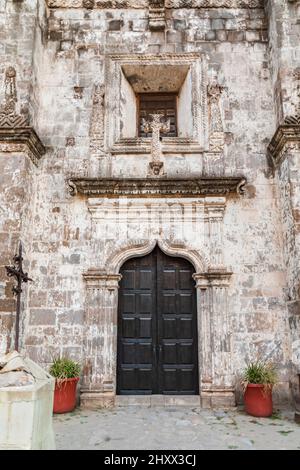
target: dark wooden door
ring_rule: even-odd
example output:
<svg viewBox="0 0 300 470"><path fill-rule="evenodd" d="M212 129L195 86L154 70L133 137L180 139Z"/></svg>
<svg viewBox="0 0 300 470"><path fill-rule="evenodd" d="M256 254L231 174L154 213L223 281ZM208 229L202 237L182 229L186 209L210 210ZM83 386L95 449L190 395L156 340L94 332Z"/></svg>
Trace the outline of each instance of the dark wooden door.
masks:
<svg viewBox="0 0 300 470"><path fill-rule="evenodd" d="M194 270L189 262L181 258L168 257L157 247L151 254L142 258L135 258L125 263L121 271L123 277L121 281L119 303L118 323L117 394L159 394L182 395L198 394L198 359L196 297L195 287L192 277Z"/></svg>

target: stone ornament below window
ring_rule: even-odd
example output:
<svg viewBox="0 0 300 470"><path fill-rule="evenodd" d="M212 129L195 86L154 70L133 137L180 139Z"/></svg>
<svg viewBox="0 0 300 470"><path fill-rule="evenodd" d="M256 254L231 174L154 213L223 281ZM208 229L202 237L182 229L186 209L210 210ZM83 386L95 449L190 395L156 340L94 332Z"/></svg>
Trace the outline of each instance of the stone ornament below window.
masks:
<svg viewBox="0 0 300 470"><path fill-rule="evenodd" d="M163 123L161 119L163 115L159 114L151 114L152 120L150 121L143 120L143 130L146 134L152 132L151 151L152 161L149 166L150 168L149 176L159 176L162 172L163 168L162 155L162 148L160 138L160 133L168 133L170 130L170 119Z"/></svg>

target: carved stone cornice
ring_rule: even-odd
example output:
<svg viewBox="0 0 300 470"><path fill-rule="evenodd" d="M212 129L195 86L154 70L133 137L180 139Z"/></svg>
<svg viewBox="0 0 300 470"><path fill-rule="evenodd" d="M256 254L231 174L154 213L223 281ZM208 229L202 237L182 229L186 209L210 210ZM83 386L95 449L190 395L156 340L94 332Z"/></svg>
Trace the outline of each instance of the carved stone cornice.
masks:
<svg viewBox="0 0 300 470"><path fill-rule="evenodd" d="M268 155L271 163L274 170L278 168L284 160L286 155L284 151L287 145L294 144L300 144L300 124L296 125L282 124L277 129L268 147Z"/></svg>
<svg viewBox="0 0 300 470"><path fill-rule="evenodd" d="M237 177L224 177L181 178L105 178L71 178L67 181L70 188L70 193L73 197L78 193L87 196L110 197L126 196L129 197L190 197L210 195L225 195L231 193L235 193L242 194L244 185L246 184L246 179L239 176Z"/></svg>
<svg viewBox="0 0 300 470"><path fill-rule="evenodd" d="M0 138L1 150L7 152L18 152L23 151L27 149L29 155L35 166L44 154L45 154L46 150L40 139L37 134L33 128L29 126L24 127L8 128L4 127L0 127Z"/></svg>
<svg viewBox="0 0 300 470"><path fill-rule="evenodd" d="M149 7L149 5L155 3L153 0L109 0L111 1L103 0L46 0L48 7L53 8L76 8L99 9L122 9L126 8L145 9ZM264 0L165 0L165 8L171 8L175 9L184 8L250 8L263 8L264 4ZM160 0L156 3L163 3Z"/></svg>

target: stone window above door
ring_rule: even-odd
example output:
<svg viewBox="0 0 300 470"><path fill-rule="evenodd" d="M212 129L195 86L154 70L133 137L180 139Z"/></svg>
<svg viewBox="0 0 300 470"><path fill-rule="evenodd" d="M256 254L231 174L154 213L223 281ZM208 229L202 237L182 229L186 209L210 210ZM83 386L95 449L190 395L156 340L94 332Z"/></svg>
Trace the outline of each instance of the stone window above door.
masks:
<svg viewBox="0 0 300 470"><path fill-rule="evenodd" d="M105 118L106 127L105 132L105 143L107 150L114 154L123 154L148 153L151 146L151 134L146 135L141 128L141 120L152 108L161 112L167 119L171 118L171 132L162 136L163 153L190 153L201 152L206 145L207 119L207 86L205 60L201 54L187 53L185 54L138 55L117 55L109 56L106 63Z"/></svg>

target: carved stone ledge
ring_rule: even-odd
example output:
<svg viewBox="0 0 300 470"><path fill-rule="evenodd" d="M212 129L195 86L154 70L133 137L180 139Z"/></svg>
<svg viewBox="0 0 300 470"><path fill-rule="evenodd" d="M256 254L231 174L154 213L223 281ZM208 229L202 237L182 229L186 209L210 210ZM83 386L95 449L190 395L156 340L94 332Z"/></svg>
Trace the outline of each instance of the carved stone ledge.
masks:
<svg viewBox="0 0 300 470"><path fill-rule="evenodd" d="M11 152L9 153L23 151L27 149L29 155L35 166L44 154L45 154L46 150L34 129L29 126L24 127L16 128L6 128L0 127L0 142L2 151Z"/></svg>
<svg viewBox="0 0 300 470"><path fill-rule="evenodd" d="M300 125L293 125L283 124L278 127L268 147L268 153L269 159L274 170L276 170L281 164L285 158L284 150L287 145L295 143L296 144L300 144Z"/></svg>
<svg viewBox="0 0 300 470"><path fill-rule="evenodd" d="M119 285L119 281L123 278L120 274L109 274L99 270L95 269L90 269L89 271L83 274L84 280L86 281L88 289L89 288L95 289L100 288L104 288L108 290L113 290L118 289Z"/></svg>
<svg viewBox="0 0 300 470"><path fill-rule="evenodd" d="M114 197L122 196L133 197L190 197L212 195L225 195L231 193L236 193L241 194L243 191L243 187L246 183L246 179L242 177L216 177L214 178L204 177L202 178L147 178L143 179L133 178L107 178L103 179L99 178L72 178L68 180L71 195L74 196L79 193L87 196Z"/></svg>
<svg viewBox="0 0 300 470"><path fill-rule="evenodd" d="M233 273L227 270L223 267L219 269L211 269L205 273L197 273L192 276L196 282L196 287L200 289L204 290L211 286L220 287L228 287Z"/></svg>

